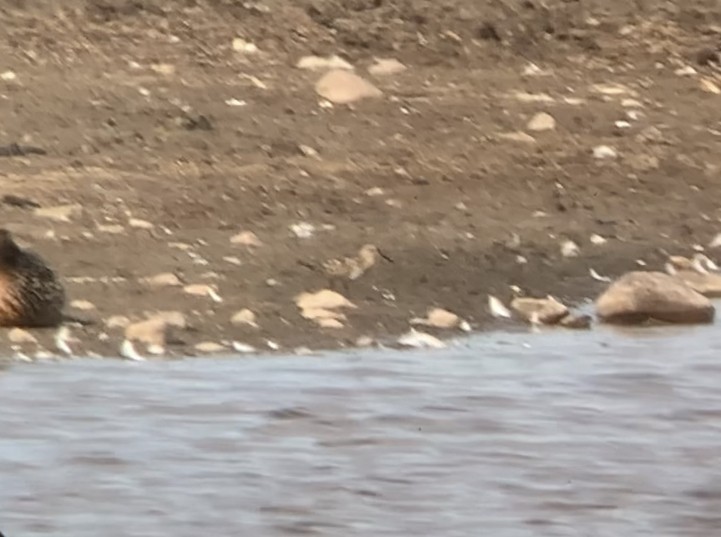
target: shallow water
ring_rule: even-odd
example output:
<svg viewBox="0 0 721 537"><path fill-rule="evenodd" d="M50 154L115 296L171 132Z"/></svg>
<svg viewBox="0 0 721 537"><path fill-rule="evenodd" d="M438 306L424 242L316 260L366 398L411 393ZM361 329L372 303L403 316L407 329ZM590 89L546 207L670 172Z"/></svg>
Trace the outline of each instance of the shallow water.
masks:
<svg viewBox="0 0 721 537"><path fill-rule="evenodd" d="M721 341L718 327L626 331L606 331L482 336L441 352L384 352L335 356L136 363L104 361L22 365L0 374L0 528L7 537L56 536L88 537L167 536L422 536L710 536L721 529Z"/></svg>

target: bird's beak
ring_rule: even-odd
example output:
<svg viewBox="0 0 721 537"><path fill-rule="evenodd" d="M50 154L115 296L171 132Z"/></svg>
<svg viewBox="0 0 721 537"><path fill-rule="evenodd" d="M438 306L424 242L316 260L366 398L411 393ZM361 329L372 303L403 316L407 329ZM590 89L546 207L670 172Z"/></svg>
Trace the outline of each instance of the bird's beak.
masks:
<svg viewBox="0 0 721 537"><path fill-rule="evenodd" d="M378 252L381 257L382 257L386 260L392 263L395 261L381 250L379 249L378 248Z"/></svg>

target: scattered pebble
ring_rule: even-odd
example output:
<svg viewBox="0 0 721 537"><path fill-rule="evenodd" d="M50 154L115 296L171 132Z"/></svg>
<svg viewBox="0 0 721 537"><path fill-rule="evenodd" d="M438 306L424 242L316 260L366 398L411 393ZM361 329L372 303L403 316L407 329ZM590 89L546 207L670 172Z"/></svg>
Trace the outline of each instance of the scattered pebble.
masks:
<svg viewBox="0 0 721 537"><path fill-rule="evenodd" d="M209 354L222 352L228 350L224 346L218 343L214 342L200 342L193 347L199 352Z"/></svg>
<svg viewBox="0 0 721 537"><path fill-rule="evenodd" d="M528 144L535 144L537 140L530 135L524 132L510 132L508 133L502 133L498 135L501 138L506 140L518 142Z"/></svg>
<svg viewBox="0 0 721 537"><path fill-rule="evenodd" d="M232 347L236 352L244 354L252 353L256 353L256 348L250 345L241 342L233 341L232 343Z"/></svg>
<svg viewBox="0 0 721 537"><path fill-rule="evenodd" d="M259 51L258 47L253 43L245 40L239 37L233 39L232 43L232 47L234 51L239 52L246 54L253 54Z"/></svg>
<svg viewBox="0 0 721 537"><path fill-rule="evenodd" d="M590 274L593 279L599 281L608 283L612 281L611 278L602 276L596 272L593 268L590 268L589 271Z"/></svg>
<svg viewBox="0 0 721 537"><path fill-rule="evenodd" d="M120 355L124 358L129 360L136 361L146 361L146 358L139 354L130 340L126 339L122 342L119 351Z"/></svg>
<svg viewBox="0 0 721 537"><path fill-rule="evenodd" d="M159 64L154 64L150 66L153 71L157 73L162 75L169 76L175 74L176 69L174 65L166 63L157 63Z"/></svg>
<svg viewBox="0 0 721 537"><path fill-rule="evenodd" d="M336 69L327 73L316 83L315 88L318 95L332 103L337 104L350 104L368 98L377 98L382 96L382 92L372 84L359 76L346 70L340 70Z"/></svg>
<svg viewBox="0 0 721 537"><path fill-rule="evenodd" d="M233 244L248 246L253 247L259 247L263 244L257 236L256 234L251 231L243 231L231 237L230 242Z"/></svg>
<svg viewBox="0 0 721 537"><path fill-rule="evenodd" d="M141 219L131 218L128 222L129 226L138 229L144 229L149 230L154 228L154 225L150 222Z"/></svg>
<svg viewBox="0 0 721 537"><path fill-rule="evenodd" d="M592 91L606 95L614 96L633 93L629 88L621 84L609 83L601 83L590 86Z"/></svg>
<svg viewBox="0 0 721 537"><path fill-rule="evenodd" d="M71 335L69 328L66 326L62 326L56 333L54 340L55 345L58 350L67 356L71 356L73 352L69 345L70 342L77 341Z"/></svg>
<svg viewBox="0 0 721 537"><path fill-rule="evenodd" d="M180 329L185 329L189 326L186 318L184 314L179 311L162 311L154 314L149 318L162 320L171 326Z"/></svg>
<svg viewBox="0 0 721 537"><path fill-rule="evenodd" d="M126 340L134 341L143 343L148 346L152 345L165 348L171 326L165 319L159 318L152 318L147 320L130 324L125 329L125 336Z"/></svg>
<svg viewBox="0 0 721 537"><path fill-rule="evenodd" d="M594 158L601 160L607 160L614 159L618 157L617 151L613 147L605 145L601 145L593 148L593 154Z"/></svg>
<svg viewBox="0 0 721 537"><path fill-rule="evenodd" d="M356 308L355 305L342 295L332 290L325 289L314 293L302 293L295 298L296 305L301 311L301 315L305 318L314 321L321 326L328 328L338 328L345 318L344 313L335 310L346 308Z"/></svg>
<svg viewBox="0 0 721 537"><path fill-rule="evenodd" d="M244 100L242 100L234 98L230 98L230 99L225 100L225 104L232 107L242 107L247 106L247 102Z"/></svg>
<svg viewBox="0 0 721 537"><path fill-rule="evenodd" d="M319 152L314 148L310 146L302 144L298 144L298 149L303 156L317 159L320 158Z"/></svg>
<svg viewBox="0 0 721 537"><path fill-rule="evenodd" d="M300 69L315 71L320 70L353 70L354 68L349 62L336 55L325 57L311 55L302 57L295 66Z"/></svg>
<svg viewBox="0 0 721 537"><path fill-rule="evenodd" d="M355 342L355 346L361 348L365 348L373 346L375 343L375 341L372 337L363 335L357 338Z"/></svg>
<svg viewBox="0 0 721 537"><path fill-rule="evenodd" d="M211 286L206 284L189 284L191 285L186 285L183 289L186 294L197 296L205 296L210 297L213 301L218 303L223 302L222 298L218 294L215 289Z"/></svg>
<svg viewBox="0 0 721 537"><path fill-rule="evenodd" d="M311 238L314 234L316 229L314 225L306 222L302 222L300 223L291 225L290 228L294 235L299 238L304 239Z"/></svg>
<svg viewBox="0 0 721 537"><path fill-rule="evenodd" d="M257 323L256 314L249 309L246 308L239 311L232 316L231 321L232 324L238 326L246 325L255 328L259 327Z"/></svg>
<svg viewBox="0 0 721 537"><path fill-rule="evenodd" d="M567 258L576 257L580 256L580 249L578 245L574 242L570 240L567 240L562 243L560 248L562 256Z"/></svg>
<svg viewBox="0 0 721 537"><path fill-rule="evenodd" d="M105 324L108 329L121 328L126 328L132 322L128 317L120 315L116 315L112 316L105 320Z"/></svg>
<svg viewBox="0 0 721 537"><path fill-rule="evenodd" d="M423 325L438 328L448 329L460 327L463 322L459 316L447 310L440 308L430 308L427 313L426 318L415 318L411 319L410 324L415 325Z"/></svg>
<svg viewBox="0 0 721 537"><path fill-rule="evenodd" d="M38 342L37 338L32 334L26 330L18 328L12 328L8 333L8 339L11 343L16 344L37 344Z"/></svg>
<svg viewBox="0 0 721 537"><path fill-rule="evenodd" d="M426 333L418 331L413 328L411 328L409 332L399 337L397 341L401 346L415 348L427 348L438 349L445 348L446 344L436 337Z"/></svg>
<svg viewBox="0 0 721 537"><path fill-rule="evenodd" d="M97 230L104 233L115 234L121 234L125 232L124 226L117 224L108 224L104 225L100 223L97 227Z"/></svg>
<svg viewBox="0 0 721 537"><path fill-rule="evenodd" d="M344 323L339 319L326 317L322 317L315 320L320 328L340 329L345 327Z"/></svg>
<svg viewBox="0 0 721 537"><path fill-rule="evenodd" d="M533 118L528 122L527 127L530 131L538 132L552 130L556 128L556 122L553 116L549 114L544 112L540 112L533 116Z"/></svg>
<svg viewBox="0 0 721 537"><path fill-rule="evenodd" d="M517 297L511 303L511 307L523 318L527 321L533 324L545 324L552 325L557 323L570 312L568 308L554 297L550 296L546 298L539 298Z"/></svg>
<svg viewBox="0 0 721 537"><path fill-rule="evenodd" d="M86 300L74 300L70 303L70 307L79 310L84 311L88 311L93 310L97 307L94 304Z"/></svg>
<svg viewBox="0 0 721 537"><path fill-rule="evenodd" d="M81 204L67 204L69 205L64 205L42 208L37 208L33 211L36 216L60 222L70 222L72 218L80 217L83 211Z"/></svg>
<svg viewBox="0 0 721 537"><path fill-rule="evenodd" d="M522 71L522 76L546 76L550 74L550 72L546 70L541 69L540 67L533 63L528 63Z"/></svg>
<svg viewBox="0 0 721 537"><path fill-rule="evenodd" d="M521 102L528 103L540 103L549 104L555 102L554 98L547 94L533 94L525 92L520 91L516 91L509 94L510 97Z"/></svg>
<svg viewBox="0 0 721 537"><path fill-rule="evenodd" d="M716 95L721 94L721 89L716 83L711 80L707 78L703 78L700 82L700 87L702 91Z"/></svg>
<svg viewBox="0 0 721 537"><path fill-rule="evenodd" d="M174 287L181 286L182 283L178 276L173 273L167 272L169 273L161 273L144 279L143 281L148 285L154 287Z"/></svg>
<svg viewBox="0 0 721 537"><path fill-rule="evenodd" d="M697 74L697 70L693 67L689 65L687 65L673 71L675 72L673 73L678 76L692 76Z"/></svg>
<svg viewBox="0 0 721 537"><path fill-rule="evenodd" d="M492 315L497 318L511 318L511 313L501 301L497 298L493 296L489 295L488 298L488 304L489 310Z"/></svg>
<svg viewBox="0 0 721 537"><path fill-rule="evenodd" d="M402 63L396 59L376 59L374 64L371 65L368 69L369 73L375 76L388 76L400 73L408 69L403 63Z"/></svg>
<svg viewBox="0 0 721 537"><path fill-rule="evenodd" d="M597 234L592 234L590 238L590 242L595 245L602 245L608 243L607 239Z"/></svg>

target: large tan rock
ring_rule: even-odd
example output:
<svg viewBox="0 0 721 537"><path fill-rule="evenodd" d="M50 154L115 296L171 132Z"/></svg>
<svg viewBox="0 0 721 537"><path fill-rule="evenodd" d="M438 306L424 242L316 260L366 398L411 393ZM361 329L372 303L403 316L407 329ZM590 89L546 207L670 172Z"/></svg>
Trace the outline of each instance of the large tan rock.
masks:
<svg viewBox="0 0 721 537"><path fill-rule="evenodd" d="M712 323L715 313L715 308L708 299L681 281L664 273L635 271L628 273L612 283L596 302L596 311L601 320L608 323L633 324L651 319L672 323Z"/></svg>

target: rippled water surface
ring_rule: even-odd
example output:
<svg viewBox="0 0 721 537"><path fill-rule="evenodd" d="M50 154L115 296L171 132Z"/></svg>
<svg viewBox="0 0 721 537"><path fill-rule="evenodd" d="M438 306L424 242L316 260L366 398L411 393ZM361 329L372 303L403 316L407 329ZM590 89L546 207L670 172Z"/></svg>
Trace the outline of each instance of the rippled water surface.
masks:
<svg viewBox="0 0 721 537"><path fill-rule="evenodd" d="M716 327L676 330L483 336L444 351L405 353L390 352L313 357L207 360L141 364L109 361L22 365L0 373L0 528L8 537L243 536L321 535L326 536L633 536L718 535L721 527L721 341Z"/></svg>

